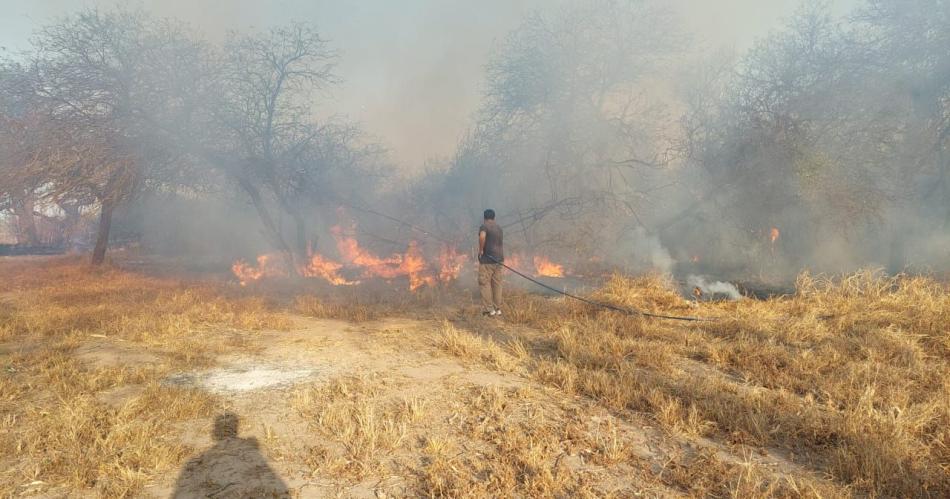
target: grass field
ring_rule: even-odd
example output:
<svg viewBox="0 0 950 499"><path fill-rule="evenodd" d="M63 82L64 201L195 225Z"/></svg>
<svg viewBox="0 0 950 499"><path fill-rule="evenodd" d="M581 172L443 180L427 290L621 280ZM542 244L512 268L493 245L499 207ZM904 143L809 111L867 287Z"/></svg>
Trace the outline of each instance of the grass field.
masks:
<svg viewBox="0 0 950 499"><path fill-rule="evenodd" d="M269 288L147 275L116 267L92 269L76 259L0 259L0 495L57 497L77 495L166 497L175 493L190 462L218 467L193 458L215 444L208 435L216 415L237 413L248 454L260 453L293 497L507 496L524 497L950 497L950 289L926 277L887 277L870 271L831 280L802 274L794 296L766 300L696 303L683 299L661 277L613 278L593 295L601 301L645 310L718 318L715 322L682 323L625 316L579 303L513 292L503 321L480 317L465 289L411 296L354 288L343 291L296 288L276 292ZM200 384L169 381L224 371L230 377L249 368L306 373L300 380L266 388L212 390ZM239 495L209 471L196 487Z"/></svg>

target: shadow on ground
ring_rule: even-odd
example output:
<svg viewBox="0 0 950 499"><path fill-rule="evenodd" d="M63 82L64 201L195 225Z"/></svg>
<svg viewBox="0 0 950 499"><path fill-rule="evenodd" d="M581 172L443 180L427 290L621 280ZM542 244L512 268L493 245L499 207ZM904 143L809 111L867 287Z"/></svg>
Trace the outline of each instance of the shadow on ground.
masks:
<svg viewBox="0 0 950 499"><path fill-rule="evenodd" d="M239 438L239 416L229 412L216 416L212 432L212 437L215 443L211 448L186 463L178 477L172 497L178 499L203 497L220 498L236 498L241 497L282 498L291 496L288 487L267 463L261 452L256 438Z"/></svg>

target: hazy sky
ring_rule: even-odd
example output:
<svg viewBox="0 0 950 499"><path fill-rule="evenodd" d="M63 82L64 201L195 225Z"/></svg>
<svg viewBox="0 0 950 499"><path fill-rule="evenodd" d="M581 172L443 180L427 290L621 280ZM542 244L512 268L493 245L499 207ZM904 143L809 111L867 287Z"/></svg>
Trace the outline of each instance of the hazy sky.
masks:
<svg viewBox="0 0 950 499"><path fill-rule="evenodd" d="M491 45L515 27L525 13L570 0L205 0L144 0L133 3L159 15L183 19L212 39L220 39L228 29L269 26L295 20L313 22L342 54L338 71L344 82L319 106L322 112L342 115L360 122L390 148L393 157L409 170L418 171L426 159L450 157L479 100L482 71ZM732 47L741 51L776 27L800 4L800 0L666 0L666 4L681 12L685 28L699 45ZM0 45L14 51L26 49L31 31L52 19L83 7L116 5L116 0L0 0ZM836 0L831 6L844 12L859 0Z"/></svg>

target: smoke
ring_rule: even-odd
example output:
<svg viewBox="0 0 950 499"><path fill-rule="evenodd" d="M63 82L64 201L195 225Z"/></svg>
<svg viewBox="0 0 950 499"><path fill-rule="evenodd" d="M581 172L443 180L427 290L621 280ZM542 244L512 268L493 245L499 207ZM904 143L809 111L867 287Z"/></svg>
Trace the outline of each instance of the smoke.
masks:
<svg viewBox="0 0 950 499"><path fill-rule="evenodd" d="M672 274L675 262L669 251L665 248L656 235L648 234L641 226L628 232L617 241L617 249L610 256L611 261L621 263L629 272L640 272L651 271L666 274Z"/></svg>
<svg viewBox="0 0 950 499"><path fill-rule="evenodd" d="M687 276L687 285L690 289L697 288L706 296L712 299L723 296L731 300L737 300L742 297L735 285L727 282L718 281L708 282L704 276L694 275Z"/></svg>
<svg viewBox="0 0 950 499"><path fill-rule="evenodd" d="M278 106L285 136L243 148L249 141L223 131L203 138L231 162L206 168L207 158L191 156L196 178L172 173L143 181L172 193L165 200L143 194L119 209L115 237L139 237L158 251L183 254L258 253L284 246L320 248L341 204L356 203L424 227L466 248L473 238L483 208L495 208L512 250L547 256L571 269L593 261L633 271L687 276L704 292L738 295L724 280L791 281L799 271L845 272L869 265L911 271L947 269L950 163L946 77L949 9L850 0L828 5L790 0L714 2L597 0L446 2L436 0L341 2L287 0L279 8L248 0L234 1L221 13L200 1L138 2L145 13L181 19L221 58L228 30L251 34L301 20L326 40L332 76L311 89L299 81L291 86L295 99ZM64 0L10 3L0 35L0 45L29 50L28 33L70 12ZM121 118L156 113L137 124L144 130L159 120L193 119L185 110L218 96L194 97L199 81L178 95L151 98ZM349 211L373 249L389 255L414 236L404 224ZM233 178L222 193L211 170L224 177L246 167L236 178L261 182L264 194L242 193ZM210 116L240 115L251 122L231 124L230 130L263 130L225 101ZM275 171L251 171L261 150L272 155ZM173 93L182 79L153 86ZM149 153L168 146L160 133ZM110 10L110 1L91 1L91 5ZM303 144L316 131L323 142ZM210 127L195 120L195 135Z"/></svg>
<svg viewBox="0 0 950 499"><path fill-rule="evenodd" d="M526 16L535 11L554 12L566 5L586 3L578 0L488 0L479 2L434 0L336 2L332 1L286 0L277 3L248 0L232 0L225 3L208 0L138 0L132 3L158 16L182 19L213 41L222 41L229 31L262 28L294 22L312 22L341 54L337 70L343 83L317 102L317 113L342 116L360 122L386 144L404 172L421 173L427 161L451 157L483 94L484 67L492 50ZM746 47L792 10L796 0L761 2L753 0L725 0L711 4L686 0L675 0L675 7L705 45ZM29 38L35 29L77 9L77 3L69 0L12 0L4 2L0 25L0 46L22 51L29 48ZM116 6L115 0L86 0L80 5L107 10ZM710 15L722 17L722 22L709 22Z"/></svg>

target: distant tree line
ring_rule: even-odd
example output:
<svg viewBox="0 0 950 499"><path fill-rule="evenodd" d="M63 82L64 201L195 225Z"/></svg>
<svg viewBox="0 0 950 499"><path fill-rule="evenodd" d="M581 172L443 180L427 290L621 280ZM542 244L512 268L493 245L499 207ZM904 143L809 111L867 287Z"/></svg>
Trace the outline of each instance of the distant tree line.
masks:
<svg viewBox="0 0 950 499"><path fill-rule="evenodd" d="M0 63L0 209L15 215L21 243L38 243L34 219L53 214L72 225L82 212L98 212L98 227L91 261L103 263L115 212L151 192L173 192L200 195L224 186L242 193L251 203L272 246L293 259L303 255L310 236L304 214L345 193L343 183L357 190L378 174L382 151L355 125L337 120L316 120L312 111L320 90L336 82L333 70L336 54L313 28L300 23L256 33L234 33L220 47L208 43L176 21L154 18L143 12L120 9L114 11L84 10L37 31L30 53ZM292 219L294 228L286 231L279 220Z"/></svg>
<svg viewBox="0 0 950 499"><path fill-rule="evenodd" d="M414 198L441 208L434 223L446 228L463 225L480 206L496 206L515 243L584 256L598 253L635 259L650 251L642 240L659 240L678 262L703 262L707 268L747 269L752 261L784 265L793 273L805 265L823 261L828 268L879 262L899 270L912 262L947 267L950 215L950 3L936 0L907 2L868 0L844 18L833 17L824 3L807 1L781 30L768 35L742 56L699 50L656 3L597 0L579 3L558 12L530 16L497 46L488 64L483 103L475 121L446 170L432 173L414 188ZM772 242L773 227L782 237Z"/></svg>
<svg viewBox="0 0 950 499"><path fill-rule="evenodd" d="M486 66L483 99L453 158L421 178L387 189L367 203L462 241L483 209L494 206L514 246L624 262L664 251L668 260L718 270L782 266L794 271L817 262L832 268L875 261L899 270L912 262L946 267L950 211L950 2L867 0L845 17L834 17L822 2L806 2L785 26L740 55L700 50L659 2L592 0L529 16L495 47ZM261 32L233 33L224 44L211 44L177 22L122 9L115 11L86 10L39 30L29 54L0 63L0 210L15 216L22 241L36 242L35 219L54 213L66 231L84 212L99 216L92 261L103 262L114 212L153 192L174 192L199 197L223 190L238 194L252 209L271 246L293 259L302 256L313 237L308 217L368 195L388 166L382 148L351 122L314 119L314 105L336 81L336 53L312 27L298 23Z"/></svg>

